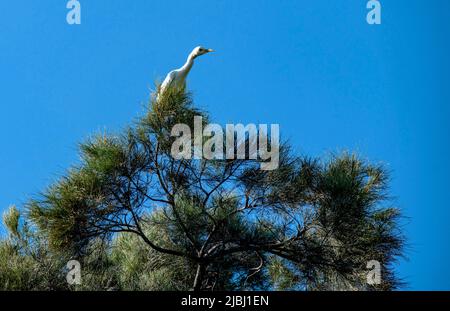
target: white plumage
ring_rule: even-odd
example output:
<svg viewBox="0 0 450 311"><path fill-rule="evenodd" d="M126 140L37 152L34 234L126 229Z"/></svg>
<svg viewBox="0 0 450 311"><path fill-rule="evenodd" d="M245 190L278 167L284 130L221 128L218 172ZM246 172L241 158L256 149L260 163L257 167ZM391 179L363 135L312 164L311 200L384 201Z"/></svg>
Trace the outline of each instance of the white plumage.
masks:
<svg viewBox="0 0 450 311"><path fill-rule="evenodd" d="M172 71L168 73L165 79L161 85L160 91L159 95L163 93L168 87L185 87L186 82L186 78L190 71L194 63L195 58L213 51L212 49L207 49L200 46L194 48L189 55L185 64L180 68Z"/></svg>

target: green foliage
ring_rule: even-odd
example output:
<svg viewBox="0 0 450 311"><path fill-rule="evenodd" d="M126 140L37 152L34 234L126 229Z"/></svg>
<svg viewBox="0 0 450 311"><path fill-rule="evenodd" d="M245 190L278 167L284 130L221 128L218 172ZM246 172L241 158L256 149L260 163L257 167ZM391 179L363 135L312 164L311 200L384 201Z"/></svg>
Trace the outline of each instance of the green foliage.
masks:
<svg viewBox="0 0 450 311"><path fill-rule="evenodd" d="M61 257L55 256L49 252L44 238L31 230L27 224L21 221L20 213L15 207L11 207L4 215L4 223L8 230L8 238L0 241L0 290L61 290L67 288L58 265L61 263Z"/></svg>
<svg viewBox="0 0 450 311"><path fill-rule="evenodd" d="M125 233L118 236L117 240L115 241L111 256L115 264L118 269L117 274L119 278L121 289L126 290L189 290L194 276L195 268L191 264L181 257L175 257L152 250L140 239L136 235ZM151 237L158 237L159 243L170 243L163 232L158 232L156 228L147 228L146 233Z"/></svg>
<svg viewBox="0 0 450 311"><path fill-rule="evenodd" d="M10 206L9 210L3 215L3 221L7 229L14 236L18 236L19 234L19 222L20 214L18 210L15 206Z"/></svg>
<svg viewBox="0 0 450 311"><path fill-rule="evenodd" d="M125 290L254 290L267 289L288 290L391 290L401 285L393 269L396 259L402 255L403 237L399 229L400 210L389 206L388 175L381 165L373 165L348 152L323 160L294 156L287 142L281 146L279 169L271 171L260 171L259 160L246 159L224 160L175 160L169 153L174 138L169 134L173 125L183 123L193 126L193 116L200 115L208 122L207 115L194 107L190 94L181 89L170 89L154 100L147 114L120 135L96 135L80 145L81 163L73 168L25 207L25 220L21 220L19 211L13 207L3 217L10 234L0 244L0 289ZM82 285L69 285L65 282L66 264L69 259L78 259L82 267ZM366 263L376 259L382 264L382 284L368 286ZM243 144L249 145L250 137Z"/></svg>

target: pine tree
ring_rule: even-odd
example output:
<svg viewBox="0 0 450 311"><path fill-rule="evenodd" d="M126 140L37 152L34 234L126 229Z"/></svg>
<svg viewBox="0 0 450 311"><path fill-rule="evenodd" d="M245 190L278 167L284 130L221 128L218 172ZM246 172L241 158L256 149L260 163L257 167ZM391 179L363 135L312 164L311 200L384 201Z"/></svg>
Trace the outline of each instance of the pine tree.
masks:
<svg viewBox="0 0 450 311"><path fill-rule="evenodd" d="M400 210L389 206L388 175L382 166L370 164L354 155L345 153L322 160L294 155L286 142L280 148L279 168L271 171L260 170L261 160L250 159L216 160L175 159L170 155L174 138L170 134L174 124L183 123L193 127L194 116L201 115L206 124L210 118L194 106L191 95L182 89L170 89L157 99L152 99L147 114L119 135L98 134L80 145L82 161L26 206L26 218L45 239L45 251L54 254L66 254L81 261L99 280L87 279L83 286L88 289L213 290L293 289L298 290L392 290L400 284L393 268L396 259L402 255L403 237L399 229ZM367 284L367 263L372 260L381 262L381 284ZM252 137L247 137L241 144L248 145ZM19 226L9 225L11 233ZM8 218L7 223L15 223Z"/></svg>

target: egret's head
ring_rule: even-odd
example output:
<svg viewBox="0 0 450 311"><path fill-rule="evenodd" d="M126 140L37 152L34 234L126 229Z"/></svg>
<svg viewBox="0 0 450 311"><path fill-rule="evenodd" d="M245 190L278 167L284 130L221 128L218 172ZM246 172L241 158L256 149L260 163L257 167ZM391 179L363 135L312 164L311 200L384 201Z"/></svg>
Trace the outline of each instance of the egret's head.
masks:
<svg viewBox="0 0 450 311"><path fill-rule="evenodd" d="M191 54L194 58L200 56L214 51L215 50L205 48L201 46L195 47Z"/></svg>

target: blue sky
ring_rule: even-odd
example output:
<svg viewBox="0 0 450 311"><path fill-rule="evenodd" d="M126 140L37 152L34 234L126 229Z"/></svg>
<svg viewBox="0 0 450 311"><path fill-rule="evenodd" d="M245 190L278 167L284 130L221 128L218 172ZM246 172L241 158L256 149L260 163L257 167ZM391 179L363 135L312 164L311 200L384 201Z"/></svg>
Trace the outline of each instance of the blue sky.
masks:
<svg viewBox="0 0 450 311"><path fill-rule="evenodd" d="M315 156L325 156L331 152L351 150L372 161L384 163L392 173L393 203L403 209L405 215L404 228L409 244L407 251L408 261L400 261L397 270L408 284L407 290L450 290L450 210L448 205L450 90L450 34L450 1L382 0L382 25L369 26L365 19L367 12L365 0L253 1L150 1L146 0L118 1L82 0L82 25L70 26L66 23L66 1L31 1L5 0L0 2L0 170L0 211L12 204L20 205L47 186L78 160L77 144L91 134L103 130L118 131L142 113L154 80L163 79L167 72L182 65L191 49L198 44L213 48L218 52L198 59L189 77L189 85L199 106L209 111L217 123L279 123L284 138L289 138L299 153Z"/></svg>

